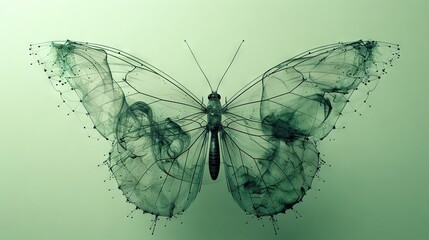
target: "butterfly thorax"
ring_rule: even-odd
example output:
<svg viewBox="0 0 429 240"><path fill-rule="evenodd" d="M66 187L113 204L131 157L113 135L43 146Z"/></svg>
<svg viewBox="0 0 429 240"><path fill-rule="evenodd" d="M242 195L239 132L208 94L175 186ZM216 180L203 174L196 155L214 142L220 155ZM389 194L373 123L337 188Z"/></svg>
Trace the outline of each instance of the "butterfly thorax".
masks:
<svg viewBox="0 0 429 240"><path fill-rule="evenodd" d="M217 131L219 128L221 124L222 115L221 112L221 105L220 100L221 96L215 92L212 92L212 93L208 95L208 99L207 112L207 119L208 125L207 123L208 130L213 131L213 130Z"/></svg>
<svg viewBox="0 0 429 240"><path fill-rule="evenodd" d="M213 180L217 179L219 173L220 165L220 155L219 146L218 131L221 125L221 121L222 117L221 110L220 95L215 92L213 92L207 96L209 100L207 107L207 123L208 121L207 127L210 132L209 165L209 169L210 175Z"/></svg>

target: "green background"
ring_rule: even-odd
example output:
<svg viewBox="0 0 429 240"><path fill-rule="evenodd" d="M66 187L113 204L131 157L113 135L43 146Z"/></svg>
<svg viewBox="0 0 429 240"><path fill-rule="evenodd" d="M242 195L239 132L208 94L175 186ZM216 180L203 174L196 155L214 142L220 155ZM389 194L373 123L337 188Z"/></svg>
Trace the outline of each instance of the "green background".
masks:
<svg viewBox="0 0 429 240"><path fill-rule="evenodd" d="M429 165L428 123L429 1L372 1L243 1L84 1L22 1L0 0L0 91L0 239L188 239L387 239L429 239L428 177ZM140 57L165 71L205 98L209 91L183 41L187 39L211 81L217 83L240 41L246 40L220 91L221 95L226 96L273 65L310 48L335 42L356 40L363 38L399 43L401 47L401 57L382 79L370 100L372 107L363 110L363 116L347 115L347 129L332 133L328 139L320 144L320 150L330 167L324 166L313 188L294 211L278 216L279 234L275 237L270 221L256 219L244 214L228 193L223 175L218 181L205 183L196 200L184 214L170 221L160 219L154 237L149 229L152 217L136 211L133 218L126 218L133 207L127 204L113 181L102 181L110 177L105 166L97 167L105 158L110 146L106 141L95 139L96 133L85 131L78 117L74 115L66 116L71 111L65 106L57 109L60 99L39 67L30 65L29 44L43 41L69 39L99 43L118 48Z"/></svg>

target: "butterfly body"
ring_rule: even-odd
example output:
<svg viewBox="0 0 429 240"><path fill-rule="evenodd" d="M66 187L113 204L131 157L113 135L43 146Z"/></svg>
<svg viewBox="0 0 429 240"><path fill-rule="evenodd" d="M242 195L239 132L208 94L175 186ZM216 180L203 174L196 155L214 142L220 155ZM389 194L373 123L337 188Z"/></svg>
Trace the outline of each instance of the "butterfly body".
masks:
<svg viewBox="0 0 429 240"><path fill-rule="evenodd" d="M218 132L221 127L222 117L222 109L220 101L220 96L217 92L213 92L208 95L207 114L207 128L210 132L209 155L208 159L209 161L209 172L212 180L216 180L218 176L220 168L220 156L219 141Z"/></svg>
<svg viewBox="0 0 429 240"><path fill-rule="evenodd" d="M332 44L312 49L274 66L247 84L222 106L217 91L212 89L207 106L181 83L147 62L117 49L97 44L70 41L41 44L30 49L65 102L82 107L98 132L113 143L106 163L127 200L143 211L158 216L170 217L184 212L195 199L201 187L205 166L207 159L211 178L217 179L222 162L228 189L236 202L245 212L258 216L271 216L285 212L303 199L320 167L321 160L316 143L324 138L334 129L338 119L345 111L352 112L364 103L385 71L399 55L399 49L397 45L374 41L360 41Z"/></svg>

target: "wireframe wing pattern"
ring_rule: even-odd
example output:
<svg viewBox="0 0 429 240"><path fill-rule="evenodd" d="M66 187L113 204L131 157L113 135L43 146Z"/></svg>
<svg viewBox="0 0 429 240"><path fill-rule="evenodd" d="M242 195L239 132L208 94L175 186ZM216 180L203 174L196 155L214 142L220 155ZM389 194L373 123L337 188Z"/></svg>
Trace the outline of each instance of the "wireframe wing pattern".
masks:
<svg viewBox="0 0 429 240"><path fill-rule="evenodd" d="M348 107L352 111L356 110L366 99L386 70L399 55L397 45L373 41L357 41L355 42L334 44L310 50L283 62L266 71L263 75L247 85L239 92L223 108L222 154L229 188L235 200L243 210L258 216L271 216L286 211L300 201L311 186L313 179L319 168L321 159L315 143L328 135L335 126L338 119Z"/></svg>
<svg viewBox="0 0 429 240"><path fill-rule="evenodd" d="M144 61L115 49L100 45L68 41L64 42L52 42L31 47L32 54L36 55L39 64L43 66L53 85L68 102L78 101L83 106L98 132L107 139L111 139L113 145L107 163L125 197L138 208L158 216L171 216L183 212L195 198L201 184L206 153L207 134L205 128L206 123L205 106L201 101L196 100L195 96L179 83L164 73Z"/></svg>

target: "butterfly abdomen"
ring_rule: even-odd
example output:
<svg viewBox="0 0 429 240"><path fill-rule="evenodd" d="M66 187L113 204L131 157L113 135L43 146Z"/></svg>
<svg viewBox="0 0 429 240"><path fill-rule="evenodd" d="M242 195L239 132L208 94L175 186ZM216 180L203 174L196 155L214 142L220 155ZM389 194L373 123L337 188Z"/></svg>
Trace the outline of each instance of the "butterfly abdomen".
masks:
<svg viewBox="0 0 429 240"><path fill-rule="evenodd" d="M209 170L212 180L216 180L218 176L220 168L220 155L219 146L218 131L211 131L210 145L209 154Z"/></svg>

